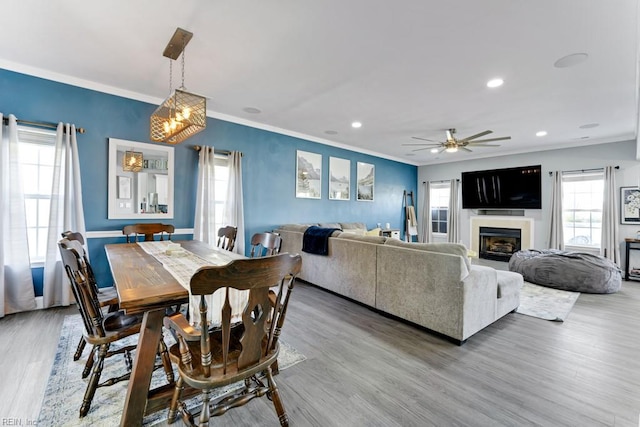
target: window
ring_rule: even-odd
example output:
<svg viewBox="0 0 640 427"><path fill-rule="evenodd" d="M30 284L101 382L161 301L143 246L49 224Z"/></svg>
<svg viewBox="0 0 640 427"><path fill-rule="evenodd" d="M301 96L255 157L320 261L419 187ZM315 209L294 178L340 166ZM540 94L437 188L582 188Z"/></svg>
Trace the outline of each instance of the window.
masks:
<svg viewBox="0 0 640 427"><path fill-rule="evenodd" d="M565 246L569 247L574 246L599 249L601 244L602 216L604 188L604 175L602 170L593 172L563 173L562 178L563 233Z"/></svg>
<svg viewBox="0 0 640 427"><path fill-rule="evenodd" d="M450 182L439 182L437 183L430 183L430 197L431 219L431 231L435 234L447 234L447 219L449 206L450 190Z"/></svg>
<svg viewBox="0 0 640 427"><path fill-rule="evenodd" d="M19 152L19 159L22 183L24 193L29 251L31 263L44 262L47 242L52 184L56 132L20 126L18 130Z"/></svg>
<svg viewBox="0 0 640 427"><path fill-rule="evenodd" d="M222 224L225 205L227 197L227 193L229 178L228 157L225 155L220 155L216 154L214 160L215 192L215 229L216 231L229 224Z"/></svg>

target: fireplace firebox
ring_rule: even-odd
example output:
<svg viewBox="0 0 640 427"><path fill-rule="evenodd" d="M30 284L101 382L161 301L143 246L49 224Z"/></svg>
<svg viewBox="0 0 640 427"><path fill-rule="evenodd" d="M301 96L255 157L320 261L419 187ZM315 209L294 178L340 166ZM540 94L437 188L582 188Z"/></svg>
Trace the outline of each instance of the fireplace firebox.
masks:
<svg viewBox="0 0 640 427"><path fill-rule="evenodd" d="M479 258L508 262L512 254L521 249L521 229L489 227L479 227Z"/></svg>

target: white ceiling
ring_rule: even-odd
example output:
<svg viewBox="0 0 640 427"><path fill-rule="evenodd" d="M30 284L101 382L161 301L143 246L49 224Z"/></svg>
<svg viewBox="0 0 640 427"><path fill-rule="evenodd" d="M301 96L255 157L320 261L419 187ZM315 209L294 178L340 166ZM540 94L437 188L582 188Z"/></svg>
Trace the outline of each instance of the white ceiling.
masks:
<svg viewBox="0 0 640 427"><path fill-rule="evenodd" d="M0 0L3 17L0 29L0 67L159 104L169 93L169 60L161 55L177 26L195 33L186 50L186 88L207 97L209 115L418 165L635 139L638 116L638 0L269 0L204 1L130 0L90 1L82 0ZM495 132L489 137L512 136L498 148L473 148L474 152L432 154L427 150L412 153L413 136L444 141L446 128L456 128L460 138L489 129ZM588 53L588 60L572 68L555 68L554 61L573 53ZM487 80L501 76L505 85L495 89L486 88ZM179 60L174 69L174 87L179 84ZM253 115L242 110L249 106L263 112ZM362 129L352 129L351 121L362 121ZM535 137L538 130L547 130L547 137ZM597 128L580 128L598 122Z"/></svg>

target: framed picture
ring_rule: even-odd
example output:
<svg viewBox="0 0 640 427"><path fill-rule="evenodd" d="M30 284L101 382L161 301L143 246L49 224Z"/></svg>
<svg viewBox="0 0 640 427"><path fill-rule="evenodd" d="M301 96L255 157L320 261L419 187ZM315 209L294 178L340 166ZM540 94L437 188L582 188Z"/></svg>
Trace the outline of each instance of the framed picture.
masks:
<svg viewBox="0 0 640 427"><path fill-rule="evenodd" d="M334 157L330 157L329 162L329 200L350 200L350 160Z"/></svg>
<svg viewBox="0 0 640 427"><path fill-rule="evenodd" d="M640 188L636 187L620 187L621 192L620 197L621 207L620 212L622 224L640 224Z"/></svg>
<svg viewBox="0 0 640 427"><path fill-rule="evenodd" d="M322 158L322 154L313 153L297 150L296 171L296 197L301 198L305 198L320 199L321 197Z"/></svg>
<svg viewBox="0 0 640 427"><path fill-rule="evenodd" d="M117 199L131 199L131 178L124 176L117 176L118 184L117 188L118 190Z"/></svg>
<svg viewBox="0 0 640 427"><path fill-rule="evenodd" d="M361 162L357 162L357 201L374 201L374 197L375 165Z"/></svg>

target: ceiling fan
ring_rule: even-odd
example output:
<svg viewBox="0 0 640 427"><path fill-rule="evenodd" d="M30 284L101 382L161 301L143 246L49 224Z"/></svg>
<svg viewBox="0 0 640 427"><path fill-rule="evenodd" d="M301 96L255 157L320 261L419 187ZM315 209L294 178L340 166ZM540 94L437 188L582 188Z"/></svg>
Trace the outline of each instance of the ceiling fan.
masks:
<svg viewBox="0 0 640 427"><path fill-rule="evenodd" d="M459 149L471 152L473 151L466 146L493 147L498 147L501 145L493 144L486 144L484 143L511 139L511 136L478 140L476 139L492 133L490 129L462 139L457 139L453 136L457 131L453 128L446 130L446 141L441 142L419 137L411 137L414 139L426 141L430 141L427 143L403 144L403 146L426 146L423 148L419 148L411 151L419 151L429 149L431 150L441 148L438 152L438 154L444 151L452 153L457 151Z"/></svg>

